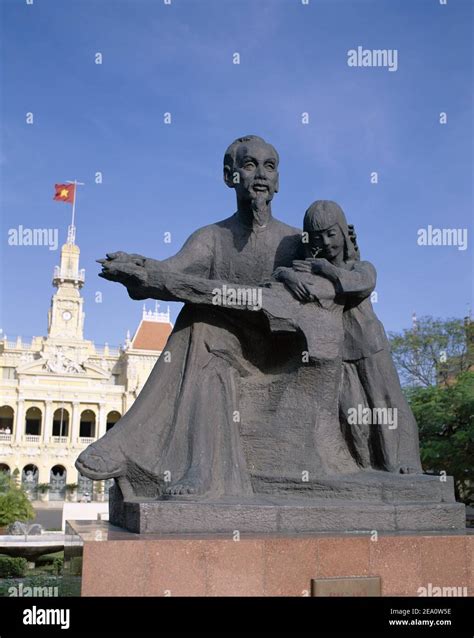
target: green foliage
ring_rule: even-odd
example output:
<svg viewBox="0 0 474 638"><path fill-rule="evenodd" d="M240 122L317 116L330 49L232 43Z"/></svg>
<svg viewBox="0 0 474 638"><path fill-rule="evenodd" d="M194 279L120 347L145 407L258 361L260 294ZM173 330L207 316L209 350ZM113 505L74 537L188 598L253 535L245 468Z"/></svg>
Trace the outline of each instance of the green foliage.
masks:
<svg viewBox="0 0 474 638"><path fill-rule="evenodd" d="M55 559L64 557L64 551L59 551L54 553L44 554L38 557L35 562L35 566L38 568L48 565L52 565Z"/></svg>
<svg viewBox="0 0 474 638"><path fill-rule="evenodd" d="M50 488L50 484L48 483L41 483L37 485L37 490L41 493L46 493L48 492Z"/></svg>
<svg viewBox="0 0 474 638"><path fill-rule="evenodd" d="M52 564L52 572L56 575L62 575L64 566L64 558L62 557L55 557Z"/></svg>
<svg viewBox="0 0 474 638"><path fill-rule="evenodd" d="M12 482L7 472L0 472L0 495L6 493L10 488Z"/></svg>
<svg viewBox="0 0 474 638"><path fill-rule="evenodd" d="M25 576L27 570L28 562L25 558L21 557L0 556L0 578L12 578L21 577Z"/></svg>
<svg viewBox="0 0 474 638"><path fill-rule="evenodd" d="M65 485L66 489L68 492L72 492L78 489L78 484L76 483L70 483Z"/></svg>
<svg viewBox="0 0 474 638"><path fill-rule="evenodd" d="M472 322L455 319L442 320L429 317L420 317L412 328L404 330L402 334L390 333L390 341L393 359L404 384L411 386L429 386L456 376L460 373L468 370L471 363L468 350L468 343L472 335L473 326Z"/></svg>
<svg viewBox="0 0 474 638"><path fill-rule="evenodd" d="M48 573L58 576L62 575L64 564L64 552L58 552L50 554L44 555L40 557L36 560L35 567L38 570L42 570Z"/></svg>
<svg viewBox="0 0 474 638"><path fill-rule="evenodd" d="M419 427L422 464L426 472L439 473L443 472L454 477L457 498L468 504L474 504L474 372L464 372L450 385L422 388L413 388L407 392L408 398Z"/></svg>
<svg viewBox="0 0 474 638"><path fill-rule="evenodd" d="M0 527L8 525L13 522L18 520L23 522L34 519L35 515L34 510L26 494L22 488L17 486L14 481L9 478L6 474L0 472Z"/></svg>

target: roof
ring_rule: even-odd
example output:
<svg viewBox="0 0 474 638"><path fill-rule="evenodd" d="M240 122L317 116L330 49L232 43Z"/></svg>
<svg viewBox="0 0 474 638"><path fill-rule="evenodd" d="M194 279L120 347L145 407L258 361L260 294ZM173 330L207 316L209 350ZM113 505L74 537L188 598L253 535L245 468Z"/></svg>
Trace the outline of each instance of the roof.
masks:
<svg viewBox="0 0 474 638"><path fill-rule="evenodd" d="M168 338L171 333L173 327L171 323L166 323L162 322L142 320L131 342L131 347L135 349L151 350L162 351L166 344Z"/></svg>

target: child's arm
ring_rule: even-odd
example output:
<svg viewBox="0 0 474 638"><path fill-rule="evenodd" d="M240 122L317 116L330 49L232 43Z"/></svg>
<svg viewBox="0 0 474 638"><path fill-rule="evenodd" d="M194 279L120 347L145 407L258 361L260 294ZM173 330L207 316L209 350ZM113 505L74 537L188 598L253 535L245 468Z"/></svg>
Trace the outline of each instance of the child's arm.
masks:
<svg viewBox="0 0 474 638"><path fill-rule="evenodd" d="M351 270L340 268L328 263L330 267L328 276L335 285L338 293L361 299L368 297L375 288L376 284L376 271L374 267L370 262L364 261L355 261ZM320 266L313 264L312 272L319 275L327 276L322 272L320 272ZM327 270L323 265L322 270Z"/></svg>
<svg viewBox="0 0 474 638"><path fill-rule="evenodd" d="M369 261L355 261L352 270L346 270L338 267L338 280L337 284L338 288L344 294L353 296L357 298L363 299L369 296L375 290L377 274L375 268Z"/></svg>
<svg viewBox="0 0 474 638"><path fill-rule="evenodd" d="M327 278L335 285L336 291L340 294L347 295L362 299L368 297L375 288L376 282L376 271L374 267L370 262L364 261L355 261L351 270L340 268L332 264L327 259L313 259L308 260L304 263L297 261L294 262L294 269L302 271L304 270L309 271L308 264L311 264L311 273Z"/></svg>

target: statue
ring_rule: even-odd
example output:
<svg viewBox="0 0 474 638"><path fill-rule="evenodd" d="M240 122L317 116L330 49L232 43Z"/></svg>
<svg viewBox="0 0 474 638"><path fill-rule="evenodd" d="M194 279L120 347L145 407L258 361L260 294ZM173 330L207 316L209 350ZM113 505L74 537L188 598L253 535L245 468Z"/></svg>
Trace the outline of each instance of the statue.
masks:
<svg viewBox="0 0 474 638"><path fill-rule="evenodd" d="M33 471L34 470L28 470L24 471L24 481L27 486L31 486L35 484L37 478L37 474L38 474L37 470Z"/></svg>
<svg viewBox="0 0 474 638"><path fill-rule="evenodd" d="M318 503L329 498L378 499L383 510L385 496L413 501L417 488L426 500L426 482L434 502L443 500L438 482L421 475L417 426L401 390L383 328L374 313L369 299L377 278L372 264L360 260L354 232L337 203L318 200L305 212L304 233L272 217L271 203L279 187L278 167L279 157L274 147L255 135L235 139L224 155L224 182L236 192L237 211L228 218L195 231L176 255L162 261L117 251L100 260L103 278L124 284L131 298L185 302L167 344L132 408L105 435L81 453L75 465L82 475L94 480L115 478L119 487L112 490L111 522L122 521L126 503L160 507L180 503L302 503ZM358 417L357 413L392 414L396 417L382 424ZM453 527L459 524L459 509L453 509ZM393 521L395 509L383 515ZM133 521L128 528L146 529Z"/></svg>
<svg viewBox="0 0 474 638"><path fill-rule="evenodd" d="M305 215L303 226L308 238L306 260L293 262L293 269L280 269L279 281L297 281L296 272L311 272L332 281L338 293L344 295L345 301L343 317L344 337L342 384L340 391L340 418L348 443L360 467L368 469L375 468L393 472L410 473L421 473L417 428L413 415L403 394L395 367L390 354L390 347L382 325L374 313L370 297L376 282L375 268L368 262L361 262L352 242L349 237L349 230L344 213L336 203L328 201L316 201L310 206ZM385 416L390 413L396 415L396 421L390 424L351 422L348 415L356 406L361 406L360 414L369 407L371 414ZM386 425L370 429L369 425Z"/></svg>

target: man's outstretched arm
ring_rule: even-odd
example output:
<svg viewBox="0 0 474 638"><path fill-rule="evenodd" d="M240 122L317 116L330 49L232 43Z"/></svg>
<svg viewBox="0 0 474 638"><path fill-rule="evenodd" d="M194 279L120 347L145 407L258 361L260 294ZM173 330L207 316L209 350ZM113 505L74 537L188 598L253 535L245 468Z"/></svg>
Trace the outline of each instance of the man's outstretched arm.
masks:
<svg viewBox="0 0 474 638"><path fill-rule="evenodd" d="M98 275L109 280L121 283L126 286L131 299L140 299L153 298L168 301L174 301L181 300L174 295L167 279L174 273L188 274L207 279L210 274L213 258L213 237L209 226L196 231L191 235L177 254L164 260L157 260L145 257L141 255L119 252L107 254L106 259L97 260L102 266L102 272Z"/></svg>

